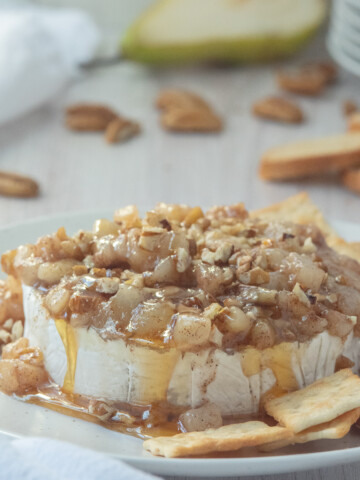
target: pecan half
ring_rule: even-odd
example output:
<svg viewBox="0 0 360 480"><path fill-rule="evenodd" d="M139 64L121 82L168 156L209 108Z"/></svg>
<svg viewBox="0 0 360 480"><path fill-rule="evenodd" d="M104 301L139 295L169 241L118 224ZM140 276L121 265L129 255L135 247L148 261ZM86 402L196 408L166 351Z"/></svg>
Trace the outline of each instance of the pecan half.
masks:
<svg viewBox="0 0 360 480"><path fill-rule="evenodd" d="M337 75L337 69L335 65L329 62L316 62L307 64L292 71L280 71L277 75L277 83L281 89L295 93L306 95L318 95L323 91L325 87L334 81Z"/></svg>
<svg viewBox="0 0 360 480"><path fill-rule="evenodd" d="M191 132L218 132L222 130L223 126L222 120L213 112L209 110L199 109L191 107L187 108L178 108L167 111L163 114L161 121L162 124L165 129L174 131Z"/></svg>
<svg viewBox="0 0 360 480"><path fill-rule="evenodd" d="M108 143L116 143L123 142L135 136L140 133L140 125L135 122L121 118L116 118L107 125L105 133L105 138Z"/></svg>
<svg viewBox="0 0 360 480"><path fill-rule="evenodd" d="M176 108L190 108L188 107L202 108L207 110L211 110L209 104L203 99L199 96L193 93L184 90L176 89L168 89L160 92L157 98L156 103L157 108L164 111Z"/></svg>
<svg viewBox="0 0 360 480"><path fill-rule="evenodd" d="M355 102L351 100L345 100L343 103L343 112L345 116L349 116L358 111L358 108Z"/></svg>
<svg viewBox="0 0 360 480"><path fill-rule="evenodd" d="M258 101L253 105L252 109L253 113L257 116L282 122L291 123L298 123L302 122L304 117L302 111L299 106L295 103L289 100L279 97L271 96L273 97L267 97L263 99Z"/></svg>
<svg viewBox="0 0 360 480"><path fill-rule="evenodd" d="M155 105L164 112L161 118L162 126L167 130L187 132L216 132L222 130L223 124L218 115L214 112L209 104L199 96L190 92L178 89L169 89L161 92L158 97Z"/></svg>
<svg viewBox="0 0 360 480"><path fill-rule="evenodd" d="M85 131L104 131L111 121L117 118L117 114L106 106L98 104L77 104L69 107L66 110L66 125L70 130Z"/></svg>
<svg viewBox="0 0 360 480"><path fill-rule="evenodd" d="M39 189L38 183L29 177L24 176L10 172L0 171L0 195L8 196L21 197L34 197L38 195Z"/></svg>

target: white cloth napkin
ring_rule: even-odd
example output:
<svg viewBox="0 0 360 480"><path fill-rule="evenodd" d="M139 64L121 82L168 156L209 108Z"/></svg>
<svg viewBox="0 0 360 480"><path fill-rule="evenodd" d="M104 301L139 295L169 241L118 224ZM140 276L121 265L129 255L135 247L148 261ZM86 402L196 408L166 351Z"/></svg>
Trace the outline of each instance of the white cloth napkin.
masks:
<svg viewBox="0 0 360 480"><path fill-rule="evenodd" d="M122 462L100 453L65 442L50 439L33 437L13 440L1 437L0 442L0 479L13 480L138 480L152 480L159 478L135 469Z"/></svg>
<svg viewBox="0 0 360 480"><path fill-rule="evenodd" d="M57 9L27 6L19 6L13 7L0 2L0 124L19 116L44 103L56 95L76 73L78 64L87 62L92 59L99 42L100 36L99 31L90 17L82 11L74 9Z"/></svg>

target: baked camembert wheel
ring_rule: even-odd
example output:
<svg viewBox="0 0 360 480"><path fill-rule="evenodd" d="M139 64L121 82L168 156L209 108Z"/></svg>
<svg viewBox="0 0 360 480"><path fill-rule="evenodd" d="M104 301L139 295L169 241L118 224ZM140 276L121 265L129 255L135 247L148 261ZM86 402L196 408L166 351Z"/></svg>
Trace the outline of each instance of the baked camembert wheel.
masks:
<svg viewBox="0 0 360 480"><path fill-rule="evenodd" d="M143 435L192 431L220 426L245 416L260 417L267 392L291 392L302 388L345 367L351 367L357 371L359 364L360 263L338 254L328 246L321 231L315 226L250 217L242 204L212 208L205 213L198 207L160 204L141 219L133 206L116 211L113 222L103 219L96 221L92 232L81 231L71 238L62 227L55 234L42 237L33 245L24 245L2 256L2 270L22 284L25 322L24 338L5 347L0 365L0 389L35 401L40 391L42 399L91 415L113 425L125 426L128 432Z"/></svg>

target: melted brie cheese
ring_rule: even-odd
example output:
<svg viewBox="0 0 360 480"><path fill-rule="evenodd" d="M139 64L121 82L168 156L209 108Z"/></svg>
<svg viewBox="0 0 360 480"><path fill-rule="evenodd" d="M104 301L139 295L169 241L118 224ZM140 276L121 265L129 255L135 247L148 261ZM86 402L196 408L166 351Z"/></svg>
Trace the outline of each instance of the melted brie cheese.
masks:
<svg viewBox="0 0 360 480"><path fill-rule="evenodd" d="M62 319L52 319L43 304L42 296L35 288L24 286L25 335L32 346L38 346L43 351L45 366L53 380L66 391L107 400L139 404L149 404L165 400L174 405L194 408L208 401L217 404L223 415L256 414L259 410L261 397L275 385L286 390L294 390L308 385L317 379L334 373L336 358L342 353L359 364L359 340L350 336L344 345L341 339L323 332L305 343L283 343L262 351L247 346L240 352L228 353L216 347L203 349L196 352L180 352L176 348L158 349L128 343L122 339L104 341L93 328L78 327L74 328Z"/></svg>

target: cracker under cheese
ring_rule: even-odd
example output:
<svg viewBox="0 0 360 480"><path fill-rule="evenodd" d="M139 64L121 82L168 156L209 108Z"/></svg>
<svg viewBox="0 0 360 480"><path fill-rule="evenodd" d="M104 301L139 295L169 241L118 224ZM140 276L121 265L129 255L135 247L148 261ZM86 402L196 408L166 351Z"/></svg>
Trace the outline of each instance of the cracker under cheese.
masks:
<svg viewBox="0 0 360 480"><path fill-rule="evenodd" d="M265 409L268 414L272 416L282 425L296 433L317 425L328 422L341 415L360 406L360 378L349 369L344 369L328 377L323 378L315 382L306 388L275 398L268 398L265 402Z"/></svg>
<svg viewBox="0 0 360 480"><path fill-rule="evenodd" d="M307 192L301 192L297 194L277 203L264 208L252 211L249 213L251 218L259 218L266 221L288 221L304 225L309 224L314 224L318 226L327 239L339 236L326 221L322 213L316 205L311 200Z"/></svg>
<svg viewBox="0 0 360 480"><path fill-rule="evenodd" d="M199 455L216 452L234 451L244 447L256 446L262 444L292 437L291 431L283 427L277 426L271 427L260 421L251 421L248 422L224 426L217 429L209 429L202 432L191 432L175 435L171 437L159 437L146 440L143 445L145 449L154 455L169 457L179 457Z"/></svg>
<svg viewBox="0 0 360 480"><path fill-rule="evenodd" d="M339 253L354 259L360 262L360 242L348 242L338 236L337 232L328 224L319 208L312 202L307 192L301 192L282 201L265 208L252 211L250 213L250 218L259 218L268 221L280 221L285 220L304 225L309 224L315 224L321 231L324 235L329 246L330 246ZM360 174L359 176L359 191L360 189Z"/></svg>

